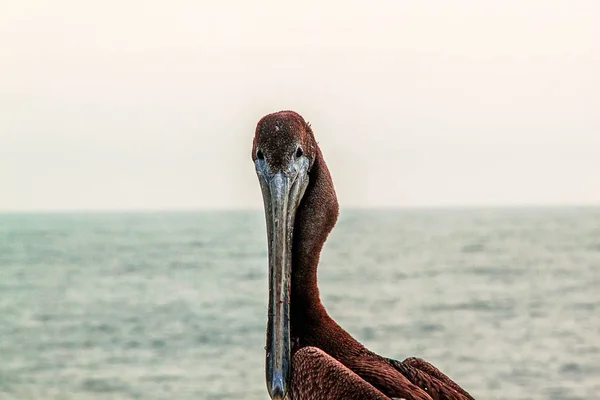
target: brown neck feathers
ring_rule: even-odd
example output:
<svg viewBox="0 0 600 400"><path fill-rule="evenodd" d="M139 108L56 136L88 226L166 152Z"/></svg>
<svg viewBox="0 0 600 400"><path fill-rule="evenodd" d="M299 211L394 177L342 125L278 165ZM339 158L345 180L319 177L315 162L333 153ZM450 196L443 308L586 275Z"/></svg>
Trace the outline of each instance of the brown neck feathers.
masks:
<svg viewBox="0 0 600 400"><path fill-rule="evenodd" d="M322 248L329 234L336 222L339 208L331 177L321 153L317 147L315 160L309 173L310 181L297 212L293 238L292 263L292 314L317 312L324 311L320 301L317 283L317 267Z"/></svg>
<svg viewBox="0 0 600 400"><path fill-rule="evenodd" d="M317 268L321 251L325 242L337 219L339 208L330 174L318 148L315 161L309 174L310 180L303 199L298 209L294 229L292 256L291 309L291 329L297 348L305 346L316 346L343 363L364 352L364 347L337 324L327 313L321 302L317 282Z"/></svg>

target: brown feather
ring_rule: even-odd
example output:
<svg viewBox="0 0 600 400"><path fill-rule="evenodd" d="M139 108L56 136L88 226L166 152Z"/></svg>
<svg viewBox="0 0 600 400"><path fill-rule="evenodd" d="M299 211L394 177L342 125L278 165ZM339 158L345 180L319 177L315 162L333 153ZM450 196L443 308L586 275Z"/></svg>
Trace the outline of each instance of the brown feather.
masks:
<svg viewBox="0 0 600 400"><path fill-rule="evenodd" d="M402 364L408 365L412 367L420 370L432 377L434 377L445 384L445 385L450 387L470 400L475 400L472 396L446 375L434 366L428 362L420 358L411 357L404 360Z"/></svg>
<svg viewBox="0 0 600 400"><path fill-rule="evenodd" d="M334 400L338 399L351 400L390 400L388 398L339 362L318 348L312 347L305 347L295 353L293 360L292 391L292 400Z"/></svg>
<svg viewBox="0 0 600 400"><path fill-rule="evenodd" d="M468 393L449 378L432 365L420 359L414 358L409 358L408 361L402 362L395 360L387 359L390 364L395 368L412 383L427 392L430 397L434 400L474 400ZM412 361L414 365L410 364Z"/></svg>

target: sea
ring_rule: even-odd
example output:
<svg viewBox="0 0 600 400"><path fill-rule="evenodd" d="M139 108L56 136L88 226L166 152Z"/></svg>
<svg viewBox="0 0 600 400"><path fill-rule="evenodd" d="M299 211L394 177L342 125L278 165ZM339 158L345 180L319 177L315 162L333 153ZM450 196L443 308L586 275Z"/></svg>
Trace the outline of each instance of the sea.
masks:
<svg viewBox="0 0 600 400"><path fill-rule="evenodd" d="M121 399L267 400L264 370L267 293L267 261L265 219L261 211L0 214L0 400L78 400ZM538 400L600 399L600 208L509 208L505 209L341 210L340 218L325 247L319 269L320 295L329 313L368 348L384 356L401 360L412 355L428 360L454 379L477 399Z"/></svg>

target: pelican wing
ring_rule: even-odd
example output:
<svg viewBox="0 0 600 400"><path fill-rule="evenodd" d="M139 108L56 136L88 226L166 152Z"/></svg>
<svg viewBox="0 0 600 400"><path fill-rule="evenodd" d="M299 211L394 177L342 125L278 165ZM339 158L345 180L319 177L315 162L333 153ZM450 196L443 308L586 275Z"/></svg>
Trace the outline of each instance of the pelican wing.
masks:
<svg viewBox="0 0 600 400"><path fill-rule="evenodd" d="M291 400L429 400L433 399L427 393L412 383L381 357L361 359L355 366L356 371L349 368L319 348L309 346L298 350L293 357L292 394ZM394 393L390 398L386 393ZM381 385L381 390L375 387Z"/></svg>
<svg viewBox="0 0 600 400"><path fill-rule="evenodd" d="M424 360L419 358L411 357L402 362L391 359L386 359L389 363L412 383L425 391L431 396L433 400L475 400L471 395L433 365Z"/></svg>
<svg viewBox="0 0 600 400"><path fill-rule="evenodd" d="M390 400L390 399L335 359L316 347L306 347L297 351L293 357L292 392L291 400Z"/></svg>

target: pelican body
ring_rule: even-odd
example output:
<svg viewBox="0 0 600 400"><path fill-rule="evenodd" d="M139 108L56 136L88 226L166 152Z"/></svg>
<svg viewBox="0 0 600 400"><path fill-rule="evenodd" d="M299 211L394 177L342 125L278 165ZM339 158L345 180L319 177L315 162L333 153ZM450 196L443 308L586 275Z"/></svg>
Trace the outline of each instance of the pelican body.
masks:
<svg viewBox="0 0 600 400"><path fill-rule="evenodd" d="M269 292L266 357L266 379L268 392L272 400L380 400L388 399L425 400L474 400L472 396L436 368L422 359L409 358L401 362L380 356L370 351L343 329L329 316L320 300L317 282L317 267L322 248L337 219L339 208L332 180L310 125L294 111L281 111L264 116L257 124L252 149L252 156L263 195L268 241Z"/></svg>

